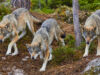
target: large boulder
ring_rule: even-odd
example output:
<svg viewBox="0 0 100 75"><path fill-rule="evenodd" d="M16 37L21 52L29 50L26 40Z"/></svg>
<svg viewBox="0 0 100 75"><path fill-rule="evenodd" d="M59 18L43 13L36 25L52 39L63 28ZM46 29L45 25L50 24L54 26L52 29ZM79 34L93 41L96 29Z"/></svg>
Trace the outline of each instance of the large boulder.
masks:
<svg viewBox="0 0 100 75"><path fill-rule="evenodd" d="M84 75L100 75L100 57L98 58L97 58L89 62L83 72Z"/></svg>

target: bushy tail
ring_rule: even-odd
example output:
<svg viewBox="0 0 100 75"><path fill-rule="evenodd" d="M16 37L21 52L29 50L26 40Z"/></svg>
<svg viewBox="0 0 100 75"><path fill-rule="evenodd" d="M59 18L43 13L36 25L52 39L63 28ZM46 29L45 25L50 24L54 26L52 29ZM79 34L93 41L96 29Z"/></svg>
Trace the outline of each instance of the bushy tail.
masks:
<svg viewBox="0 0 100 75"><path fill-rule="evenodd" d="M33 22L38 23L42 23L42 21L32 16Z"/></svg>

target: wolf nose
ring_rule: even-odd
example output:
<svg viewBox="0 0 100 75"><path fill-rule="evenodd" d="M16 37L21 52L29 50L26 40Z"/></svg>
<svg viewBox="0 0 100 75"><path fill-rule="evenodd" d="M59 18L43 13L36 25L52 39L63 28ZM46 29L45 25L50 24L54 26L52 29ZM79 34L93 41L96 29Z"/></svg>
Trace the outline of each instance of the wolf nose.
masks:
<svg viewBox="0 0 100 75"><path fill-rule="evenodd" d="M89 42L86 43L89 44Z"/></svg>
<svg viewBox="0 0 100 75"><path fill-rule="evenodd" d="M32 60L34 60L34 57L31 57Z"/></svg>
<svg viewBox="0 0 100 75"><path fill-rule="evenodd" d="M2 43L2 40L0 40L0 43Z"/></svg>

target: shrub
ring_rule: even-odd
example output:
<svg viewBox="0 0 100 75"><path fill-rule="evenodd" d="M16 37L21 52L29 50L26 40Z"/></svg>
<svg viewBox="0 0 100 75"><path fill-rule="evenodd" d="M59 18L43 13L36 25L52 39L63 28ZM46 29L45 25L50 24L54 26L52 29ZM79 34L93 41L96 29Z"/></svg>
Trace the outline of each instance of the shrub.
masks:
<svg viewBox="0 0 100 75"><path fill-rule="evenodd" d="M54 50L53 49L53 53L52 53L54 57L52 61L53 65L55 63L56 64L60 64L64 62L66 62L66 63L74 61L79 60L82 54L81 53L78 49L77 51L74 45L75 41L75 40L73 36L71 35L67 35L65 39L66 45L66 46L61 47L63 46L61 46L57 48Z"/></svg>
<svg viewBox="0 0 100 75"><path fill-rule="evenodd" d="M0 20L1 20L3 16L8 14L11 13L11 9L6 7L7 6L1 5L0 6Z"/></svg>
<svg viewBox="0 0 100 75"><path fill-rule="evenodd" d="M100 9L100 3L99 5L100 1L98 0L79 0L80 8L82 10L95 10Z"/></svg>
<svg viewBox="0 0 100 75"><path fill-rule="evenodd" d="M75 39L72 35L68 34L64 40L66 45L69 47L73 47L74 49L75 45Z"/></svg>
<svg viewBox="0 0 100 75"><path fill-rule="evenodd" d="M64 62L68 63L74 61L79 60L81 56L82 55L80 51L76 51L74 48L70 48L65 46L64 47L60 47L54 50L53 49L53 53L54 59L53 57L52 63L58 64L58 65Z"/></svg>

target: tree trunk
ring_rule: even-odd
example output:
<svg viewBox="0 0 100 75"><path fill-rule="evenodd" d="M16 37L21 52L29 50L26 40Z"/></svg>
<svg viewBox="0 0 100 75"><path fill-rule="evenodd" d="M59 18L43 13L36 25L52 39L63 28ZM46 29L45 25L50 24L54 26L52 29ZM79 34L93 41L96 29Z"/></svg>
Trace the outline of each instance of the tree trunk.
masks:
<svg viewBox="0 0 100 75"><path fill-rule="evenodd" d="M46 5L48 5L48 0L45 0Z"/></svg>
<svg viewBox="0 0 100 75"><path fill-rule="evenodd" d="M11 4L13 8L22 8L20 7L28 9L29 11L30 7L30 0L11 0Z"/></svg>
<svg viewBox="0 0 100 75"><path fill-rule="evenodd" d="M78 47L80 44L82 40L82 37L80 29L79 18L79 7L78 0L73 0L73 17L74 29L76 41L76 44L74 44Z"/></svg>
<svg viewBox="0 0 100 75"><path fill-rule="evenodd" d="M41 10L41 0L37 0L39 1L39 7Z"/></svg>

